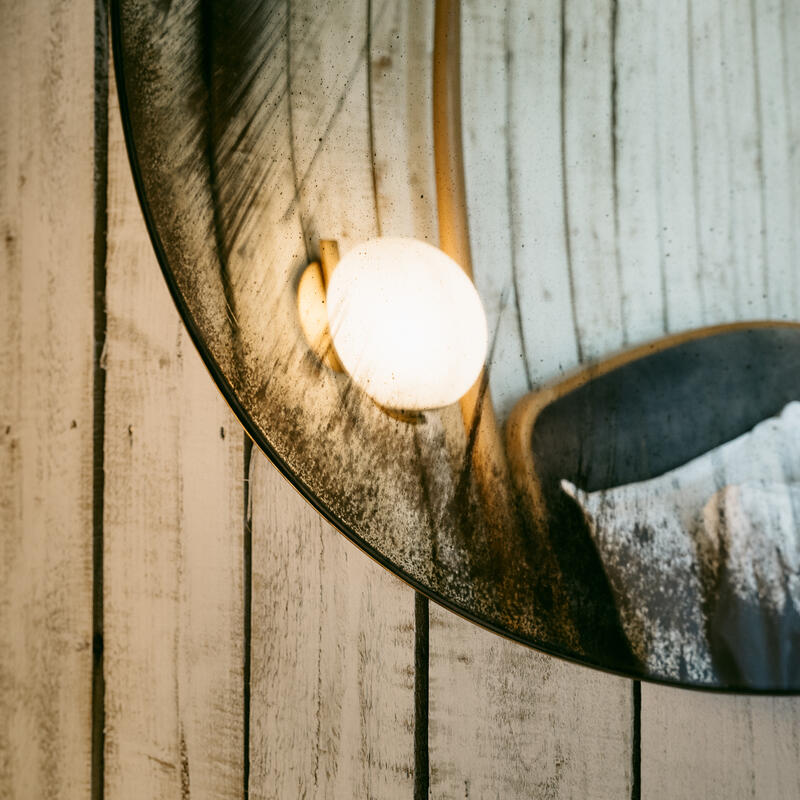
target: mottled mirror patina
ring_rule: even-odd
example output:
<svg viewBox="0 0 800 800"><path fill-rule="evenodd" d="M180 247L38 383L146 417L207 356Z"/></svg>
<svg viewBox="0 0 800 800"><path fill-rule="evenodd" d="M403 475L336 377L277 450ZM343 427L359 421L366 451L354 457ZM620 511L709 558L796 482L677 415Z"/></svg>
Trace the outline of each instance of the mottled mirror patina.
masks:
<svg viewBox="0 0 800 800"><path fill-rule="evenodd" d="M680 10L623 2L464 2L460 15L463 144L474 278L489 319L490 354L480 392L492 397L493 419L479 413L465 420L456 405L410 419L385 413L348 379L321 364L303 338L296 307L296 284L324 238L337 240L342 252L374 236L410 236L438 243L432 112L433 3L366 0L303 2L118 0L113 6L114 43L123 118L137 186L159 260L187 327L215 379L249 434L311 503L368 554L430 597L485 627L550 653L637 677L709 688L800 691L800 646L795 618L725 616L730 629L756 642L767 663L738 668L730 653L700 669L680 644L663 659L644 659L585 519L558 486L563 477L590 491L654 477L744 433L800 395L800 246L800 2L787 0L782 16L770 8L751 14L749 5L692 3ZM517 405L508 430L508 472L476 457L487 424L505 425ZM668 614L674 598L657 587L666 570L650 561L652 615ZM697 635L714 638L722 612L699 606Z"/></svg>

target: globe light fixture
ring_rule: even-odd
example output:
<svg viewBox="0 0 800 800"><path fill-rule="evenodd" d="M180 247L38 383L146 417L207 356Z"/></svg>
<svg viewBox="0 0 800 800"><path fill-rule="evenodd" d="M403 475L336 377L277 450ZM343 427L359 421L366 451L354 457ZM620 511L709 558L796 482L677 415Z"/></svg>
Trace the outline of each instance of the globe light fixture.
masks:
<svg viewBox="0 0 800 800"><path fill-rule="evenodd" d="M478 294L472 282L456 262L436 247L412 238L386 237L369 240L357 246L345 255L333 271L327 290L327 306L330 332L336 354L354 382L380 405L387 408L415 411L442 407L458 401L476 381L484 364L488 340L486 317Z"/></svg>

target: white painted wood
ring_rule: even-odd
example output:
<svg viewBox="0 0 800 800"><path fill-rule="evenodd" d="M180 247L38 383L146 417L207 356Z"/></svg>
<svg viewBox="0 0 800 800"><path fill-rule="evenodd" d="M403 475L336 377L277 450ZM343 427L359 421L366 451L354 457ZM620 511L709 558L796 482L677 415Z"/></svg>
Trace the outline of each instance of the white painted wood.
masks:
<svg viewBox="0 0 800 800"><path fill-rule="evenodd" d="M763 243L764 215L764 201L761 185L760 127L757 100L756 76L753 66L754 50L750 0L734 0L720 5L718 25L722 32L723 44L722 57L724 65L721 76L725 108L725 131L727 145L730 198L730 218L728 224L731 263L727 278L736 288L736 319L760 319L768 316L767 299L764 283L764 266L765 252Z"/></svg>
<svg viewBox="0 0 800 800"><path fill-rule="evenodd" d="M696 148L690 173L685 145L680 149L678 140L663 151L664 136L658 138L661 239L671 250L676 242L688 263L696 250L700 291L692 290L691 274L678 272L685 285L685 309L677 322L674 265L663 248L669 328L776 315L776 295L768 292L766 239L770 224L765 227L766 202L787 204L772 220L775 247L785 256L791 231L786 218L792 207L786 194L790 164L781 140L772 154L773 168L762 171L762 113L759 101L762 84L772 93L782 83L780 62L756 69L752 11L749 1L717 4L691 2L685 28L674 20L667 25L659 10L659 55L676 54L689 31L690 126L678 106L656 118L667 129L682 122L682 143L692 130ZM800 778L798 763L800 705L795 699L749 698L701 694L642 684L642 798L796 797ZM689 199L691 183L697 206L695 241L685 211L674 206ZM625 97L635 73L619 71L618 97ZM681 88L672 85L670 97L662 97L659 105L685 103ZM781 276L784 309L792 302L793 282ZM772 137L779 140L780 112L773 107ZM626 29L629 8L621 3L619 11L620 32ZM757 25L768 24L769 16L757 9ZM626 123L620 114L620 140L626 135ZM667 188L674 200L670 203L662 180L671 174ZM665 60L659 61L659 79L663 85ZM648 203L648 193L643 189L639 203ZM624 58L629 52L620 46L617 53ZM767 174L772 182L764 194Z"/></svg>
<svg viewBox="0 0 800 800"><path fill-rule="evenodd" d="M784 52L785 8L797 0L755 0L751 5L754 46L754 70L756 74L758 111L760 126L760 149L764 211L764 242L768 311L773 318L796 319L800 310L798 306L800 283L797 266L800 255L796 250L792 227L793 198L799 187L792 184L793 173L790 167L790 148L798 146L790 141L789 105L800 91L800 85L789 86L786 61L790 54Z"/></svg>
<svg viewBox="0 0 800 800"><path fill-rule="evenodd" d="M616 79L615 115L616 165L614 177L617 188L617 242L622 294L622 324L626 343L635 344L654 339L666 332L660 248L659 211L657 198L658 162L655 80L656 76L656 30L653 24L656 2L652 0L620 0L617 5L614 48Z"/></svg>
<svg viewBox="0 0 800 800"><path fill-rule="evenodd" d="M254 451L251 463L253 580L251 703L250 798L319 797L410 798L413 788L414 661L413 592L360 552L325 522L261 454Z"/></svg>
<svg viewBox="0 0 800 800"><path fill-rule="evenodd" d="M502 420L506 417L517 400L532 387L527 371L515 283L518 254L515 247L511 205L517 185L510 159L513 154L507 149L511 101L507 60L509 51L507 17L510 6L505 3L488 4L474 0L465 3L462 12L462 121L464 141L464 158L474 279L487 313L490 341L495 343L489 366L490 385L494 408Z"/></svg>
<svg viewBox="0 0 800 800"><path fill-rule="evenodd" d="M528 3L494 7L481 3L464 4L464 84L465 152L476 279L486 303L486 285L493 293L490 299L511 288L510 301L501 320L501 342L517 358L515 383L491 388L494 395L513 402L526 392L523 353L528 356L532 384L538 384L577 364L578 356L565 231L561 128L561 11L559 3ZM613 797L630 793L631 682L574 667L501 639L432 605L430 632L430 733L431 794L435 797ZM602 251L592 252L588 241L599 230L605 238L605 253L614 256L614 234L610 188L610 133L607 98L605 111L599 109L603 88L592 88L585 97L579 91L584 77L577 78L569 102L570 113L600 118L608 141L596 142L590 132L572 142L574 163L567 163L567 173L578 185L571 199L591 227L577 226L569 245L576 245L579 271L598 292L605 288L607 273L600 269ZM619 291L611 272L610 294L598 313L619 317ZM584 308L587 348L598 322L589 319L596 309ZM516 317L512 261L519 293L522 330ZM579 192L594 189L596 206ZM609 70L599 76L609 96ZM619 324L609 334L619 347ZM568 63L580 72L579 53ZM492 367L498 382L506 375Z"/></svg>
<svg viewBox="0 0 800 800"><path fill-rule="evenodd" d="M575 322L570 291L570 280L565 227L561 130L561 4L555 0L510 3L506 27L510 57L507 62L509 102L509 174L514 178L511 208L514 240L514 253L519 303L524 339L524 349L533 385L538 386L577 364L578 354Z"/></svg>
<svg viewBox="0 0 800 800"><path fill-rule="evenodd" d="M582 3L566 2L563 14L564 35L563 68L563 131L564 187L569 245L569 266L572 277L571 288L576 316L579 342L579 358L593 360L620 348L623 342L622 332L620 270L616 251L613 158L611 55L612 51L611 24L612 2Z"/></svg>
<svg viewBox="0 0 800 800"><path fill-rule="evenodd" d="M0 796L7 798L90 798L92 638L92 463L93 207L94 3L75 2L0 2L0 230L3 240L0 255L0 620Z"/></svg>
<svg viewBox="0 0 800 800"><path fill-rule="evenodd" d="M561 130L561 9L558 3L529 2L495 6L465 2L463 18L465 153L476 280L495 320L500 319L500 343L516 357L514 382L492 387L493 394L505 398L498 413L527 391L522 353L527 353L532 383L541 383L576 365L578 356L565 231ZM432 797L617 797L629 794L631 777L631 682L574 667L500 638L431 605L430 642L430 760ZM608 282L602 253L614 258L610 148L610 84L608 64L584 96L579 89L590 72L576 51L569 63L576 72L568 105L574 119L584 114L601 123L607 140L597 142L590 131L572 141L573 161L566 168L576 185L571 200L590 227L575 224L572 240L586 291L609 292L598 305L599 314L619 318L619 291L613 271ZM588 352L602 343L591 336L601 322L587 305L581 322ZM582 26L590 22L577 7L573 33L580 47ZM493 303L508 287L513 291L502 318ZM619 325L604 334L606 346L619 347L621 336ZM512 261L519 291L522 331L516 318ZM591 242L595 232L605 237L603 247L593 252ZM509 378L492 363L497 382ZM593 52L609 45L607 32ZM593 192L593 200L579 196L583 190Z"/></svg>
<svg viewBox="0 0 800 800"><path fill-rule="evenodd" d="M702 296L699 290L695 190L693 158L694 136L691 96L691 74L688 5L674 4L668 8L660 2L655 10L656 39L655 43L656 63L656 139L658 171L656 190L660 223L660 256L665 298L665 328L668 333L697 327L703 320Z"/></svg>
<svg viewBox="0 0 800 800"><path fill-rule="evenodd" d="M410 797L414 786L414 592L360 553L317 514L259 453L254 453L250 478L253 551L250 794L253 798L302 797ZM397 138L388 149L381 138L374 162L380 190L375 197L369 126L367 23L364 2L336 2L322 9L303 3L292 3L289 31L291 74L290 108L294 166L299 193L292 222L303 230L309 253L315 252L319 238L338 238L341 251L379 232L379 208L386 233L407 234L428 219L433 198L414 196L429 194L429 176L423 171L408 180L408 152L419 142L419 133ZM374 89L380 110L407 94L410 105L421 87L406 84L408 27L403 3L373 3L375 50ZM404 189L388 192L398 186L398 171L403 173Z"/></svg>
<svg viewBox="0 0 800 800"><path fill-rule="evenodd" d="M711 800L750 797L782 799L796 798L800 793L800 769L797 762L800 749L800 703L797 698L741 697L700 693L655 686L643 686L642 731L642 797L677 799L702 797Z"/></svg>
<svg viewBox="0 0 800 800"><path fill-rule="evenodd" d="M431 605L430 702L431 796L438 798L490 797L617 798L630 796L631 772L631 682L567 663L509 642Z"/></svg>
<svg viewBox="0 0 800 800"><path fill-rule="evenodd" d="M800 261L800 89L800 13L800 3L795 0L786 0L782 7L781 25L784 77L787 90L785 101L789 119L790 199L791 217L789 222L793 237L792 251L795 271ZM800 315L800 309L795 308L795 315Z"/></svg>
<svg viewBox="0 0 800 800"><path fill-rule="evenodd" d="M242 797L243 779L243 436L184 331L157 264L135 196L112 85L109 114L109 206L107 308L104 560L104 609L106 712L105 797L110 800L121 798Z"/></svg>

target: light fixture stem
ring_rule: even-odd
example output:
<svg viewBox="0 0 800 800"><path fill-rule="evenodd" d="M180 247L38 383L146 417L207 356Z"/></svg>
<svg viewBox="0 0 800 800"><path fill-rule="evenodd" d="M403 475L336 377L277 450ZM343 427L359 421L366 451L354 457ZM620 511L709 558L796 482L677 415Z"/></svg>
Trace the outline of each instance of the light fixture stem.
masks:
<svg viewBox="0 0 800 800"><path fill-rule="evenodd" d="M457 262L469 277L473 278L467 209L462 137L460 61L461 7L460 0L436 0L433 63L433 115L435 172L440 248ZM473 386L461 399L460 405L471 457L471 467L484 503L487 520L508 534L513 523L511 480L505 450L486 382L487 377L485 369ZM511 545L511 536L503 536L497 555L502 557L504 550Z"/></svg>
<svg viewBox="0 0 800 800"><path fill-rule="evenodd" d="M460 64L460 0L437 0L435 10L434 52L433 57L433 111L435 171L440 248L459 264L469 277L473 277L468 224L462 138Z"/></svg>

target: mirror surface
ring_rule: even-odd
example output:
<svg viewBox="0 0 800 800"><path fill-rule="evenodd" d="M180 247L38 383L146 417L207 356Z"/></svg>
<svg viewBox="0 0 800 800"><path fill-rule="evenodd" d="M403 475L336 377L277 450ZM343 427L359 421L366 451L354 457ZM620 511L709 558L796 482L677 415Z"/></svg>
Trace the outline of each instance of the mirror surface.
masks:
<svg viewBox="0 0 800 800"><path fill-rule="evenodd" d="M797 512L800 520L800 425L790 403L800 396L800 43L800 1L774 6L696 2L669 8L657 2L465 2L461 11L462 131L474 279L488 318L489 352L484 390L495 412L463 419L457 404L411 417L386 413L349 379L321 364L303 337L296 305L297 284L323 239L337 240L342 255L375 236L409 237L438 244L431 88L434 8L430 0L228 1L117 0L113 16L118 85L135 179L159 260L185 322L209 369L248 432L311 503L372 557L438 602L492 630L556 655L641 678L711 688L800 691L800 643ZM505 430L501 468L482 454L497 425ZM595 492L657 478L690 462L689 472L614 493Z"/></svg>

